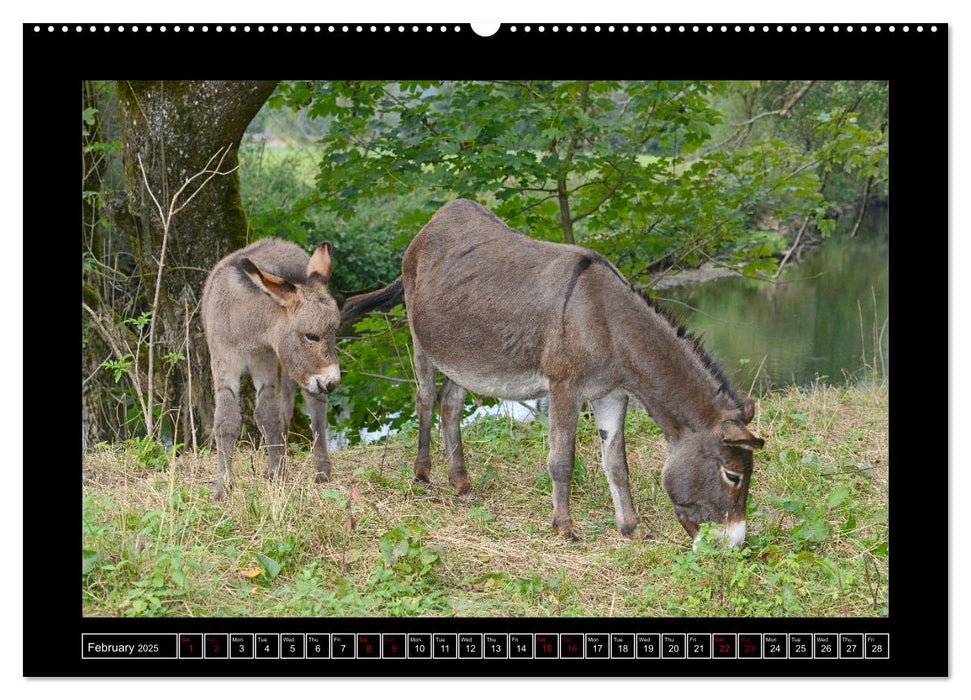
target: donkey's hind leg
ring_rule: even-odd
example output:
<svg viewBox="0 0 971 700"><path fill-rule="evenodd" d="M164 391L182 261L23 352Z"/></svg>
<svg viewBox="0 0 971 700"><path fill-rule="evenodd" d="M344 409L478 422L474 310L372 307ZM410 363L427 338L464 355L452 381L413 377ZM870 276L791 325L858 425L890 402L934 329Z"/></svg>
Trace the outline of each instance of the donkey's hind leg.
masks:
<svg viewBox="0 0 971 700"><path fill-rule="evenodd" d="M577 539L572 530L572 521L570 513L570 495L575 457L575 443L580 404L575 391L566 384L551 384L550 388L549 419L549 441L550 447L547 462L547 468L551 478L553 507L553 528L559 536L572 540Z"/></svg>
<svg viewBox="0 0 971 700"><path fill-rule="evenodd" d="M313 445L315 461L316 477L317 484L329 481L332 471L332 464L328 451L327 424L328 399L326 394L312 394L303 389L302 391L307 409L310 415L313 434Z"/></svg>
<svg viewBox="0 0 971 700"><path fill-rule="evenodd" d="M250 370L256 394L255 420L263 436L268 455L268 468L265 474L268 478L273 478L284 471L282 465L286 443L286 428L282 419L282 408L280 399L282 370L275 354L270 351L250 359Z"/></svg>
<svg viewBox="0 0 971 700"><path fill-rule="evenodd" d="M631 497L624 433L625 419L629 400L626 392L618 390L590 403L595 415L595 421L601 442L602 456L602 467L607 479L615 510L616 525L622 534L629 537L633 536L639 522Z"/></svg>
<svg viewBox="0 0 971 700"><path fill-rule="evenodd" d="M448 466L448 475L449 481L455 488L459 495L465 494L472 488L465 468L460 426L466 390L446 377L439 395L441 421Z"/></svg>
<svg viewBox="0 0 971 700"><path fill-rule="evenodd" d="M217 450L217 477L214 490L214 498L223 500L231 484L233 451L241 430L241 417L238 398L242 368L213 355L211 363L215 392L214 433Z"/></svg>
<svg viewBox="0 0 971 700"><path fill-rule="evenodd" d="M435 382L436 368L422 351L418 343L414 340L414 365L418 388L416 396L416 407L419 423L418 450L414 466L415 480L421 482L429 483L430 463L430 440L436 393Z"/></svg>

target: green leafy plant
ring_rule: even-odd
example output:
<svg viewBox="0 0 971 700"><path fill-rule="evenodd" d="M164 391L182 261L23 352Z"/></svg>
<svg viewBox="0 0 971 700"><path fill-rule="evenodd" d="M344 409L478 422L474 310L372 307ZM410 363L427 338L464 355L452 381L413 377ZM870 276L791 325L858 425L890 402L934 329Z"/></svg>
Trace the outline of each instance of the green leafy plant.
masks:
<svg viewBox="0 0 971 700"><path fill-rule="evenodd" d="M141 466L153 470L159 471L167 468L170 458L181 445L174 445L168 448L161 443L147 436L136 438L130 438L123 443L129 446L130 453L134 455Z"/></svg>
<svg viewBox="0 0 971 700"><path fill-rule="evenodd" d="M380 537L381 565L372 573L367 582L367 595L365 599L380 605L392 616L448 611L449 603L434 586L438 581L436 570L442 563L442 548L423 544L422 540L428 533L419 526L400 523Z"/></svg>
<svg viewBox="0 0 971 700"><path fill-rule="evenodd" d="M131 353L127 353L117 360L107 360L100 366L113 372L114 382L118 384L123 376L133 367L134 361L133 357Z"/></svg>
<svg viewBox="0 0 971 700"><path fill-rule="evenodd" d="M342 383L330 398L333 416L338 428L344 430L348 441L353 445L362 439L361 430L375 431L399 429L411 420L414 412L414 379L411 361L411 340L404 309L399 305L386 314L372 314L355 325L355 336L341 340L339 346L342 369Z"/></svg>
<svg viewBox="0 0 971 700"><path fill-rule="evenodd" d="M184 354L179 352L171 352L162 356L161 359L168 364L171 365L175 364L179 362L185 361L186 358Z"/></svg>

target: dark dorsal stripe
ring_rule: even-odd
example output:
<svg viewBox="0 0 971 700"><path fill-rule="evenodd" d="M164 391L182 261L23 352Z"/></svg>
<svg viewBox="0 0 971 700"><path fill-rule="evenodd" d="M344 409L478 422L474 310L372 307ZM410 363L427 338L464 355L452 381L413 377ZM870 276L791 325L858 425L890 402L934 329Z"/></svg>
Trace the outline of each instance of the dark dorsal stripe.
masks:
<svg viewBox="0 0 971 700"><path fill-rule="evenodd" d="M564 321L567 305L572 295L579 276L594 263L600 264L606 267L626 285L630 287L630 284L604 256L594 251L585 251L585 252L575 266L567 285L563 307Z"/></svg>
<svg viewBox="0 0 971 700"><path fill-rule="evenodd" d="M574 268L567 285L562 312L565 320L565 315L568 304L573 292L579 276L590 266L593 261L591 257L583 256L577 263Z"/></svg>

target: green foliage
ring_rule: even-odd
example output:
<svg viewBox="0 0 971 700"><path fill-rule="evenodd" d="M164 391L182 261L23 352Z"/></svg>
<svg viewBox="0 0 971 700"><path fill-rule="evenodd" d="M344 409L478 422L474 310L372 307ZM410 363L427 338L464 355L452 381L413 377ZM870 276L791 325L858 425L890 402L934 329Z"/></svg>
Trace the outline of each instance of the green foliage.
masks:
<svg viewBox="0 0 971 700"><path fill-rule="evenodd" d="M125 319L125 323L133 326L140 333L144 332L151 321L152 312L147 311L134 318Z"/></svg>
<svg viewBox="0 0 971 700"><path fill-rule="evenodd" d="M390 198L340 202L340 216L322 205L313 183L314 173L323 152L317 147L287 148L260 147L254 144L244 144L240 151L242 195L255 237L274 237L289 240L309 250L327 240L333 245L334 271L329 288L339 302L350 295L382 286L399 275L402 249L394 244L397 220L408 207L408 202Z"/></svg>
<svg viewBox="0 0 971 700"><path fill-rule="evenodd" d="M133 367L134 361L133 357L131 353L127 353L118 360L107 360L100 366L113 372L114 381L117 385L124 374L128 372Z"/></svg>
<svg viewBox="0 0 971 700"><path fill-rule="evenodd" d="M385 609L389 616L407 616L448 612L450 605L436 587L440 580L435 570L441 565L443 551L440 547L425 545L421 540L429 533L416 525L400 523L380 537L379 544L382 561L367 581L365 602L371 601Z"/></svg>
<svg viewBox="0 0 971 700"><path fill-rule="evenodd" d="M372 314L355 325L355 336L338 340L343 383L328 397L332 408L330 414L337 427L345 431L348 441L353 444L361 440L361 430L378 431L385 425L396 431L409 422L414 411L414 377L411 359L411 341L404 309L399 305L386 314Z"/></svg>
<svg viewBox="0 0 971 700"><path fill-rule="evenodd" d="M168 449L162 444L147 436L137 438L130 438L123 443L129 446L131 454L135 456L139 465L148 469L159 471L167 467L169 458L178 446Z"/></svg>
<svg viewBox="0 0 971 700"><path fill-rule="evenodd" d="M269 556L262 553L256 553L255 557L263 568L265 573L265 576L268 581L274 579L280 573L282 566L274 559Z"/></svg>
<svg viewBox="0 0 971 700"><path fill-rule="evenodd" d="M185 493L175 492L167 509L152 510L139 514L129 511L116 521L107 515L117 512L117 504L105 497L87 495L84 500L82 527L84 540L82 573L88 585L86 597L111 599L113 607L124 616L158 616L176 614L181 600L190 595L201 579L196 573L209 568L201 562L205 553L196 547L183 547L178 541L172 542L171 534L183 532L198 522L199 514L190 507Z"/></svg>
<svg viewBox="0 0 971 700"><path fill-rule="evenodd" d="M186 360L185 354L178 352L169 352L162 356L161 359L163 361L167 364L172 365Z"/></svg>
<svg viewBox="0 0 971 700"><path fill-rule="evenodd" d="M82 153L86 155L90 154L97 157L106 157L121 151L122 145L120 140L103 141L98 138L101 134L101 128L100 121L102 117L100 109L91 105L82 109L82 135L84 142ZM84 197L94 196L101 197L102 192L84 192ZM102 85L98 89L104 95L109 91Z"/></svg>
<svg viewBox="0 0 971 700"><path fill-rule="evenodd" d="M555 592L561 582L561 578L544 578L539 574L535 573L528 577L505 577L507 580L503 587L505 591L514 597L531 597L535 598L547 592Z"/></svg>
<svg viewBox="0 0 971 700"><path fill-rule="evenodd" d="M728 252L747 275L773 271L778 246L765 247L753 234L765 219L789 223L808 216L825 233L833 228L823 190L825 175L836 167L870 176L885 171L886 130L862 121L851 108L862 103L843 83L820 83L796 96L804 83L719 83L692 81L337 82L284 82L269 104L301 111L327 124L317 182L319 205L345 218L350 212L345 203L393 197L410 202L398 215L402 246L440 205L456 196L482 200L513 227L535 237L561 241L572 231L576 240L609 256L632 279L651 276L659 265L694 266L709 256ZM755 118L762 139L728 148L711 143L723 120L722 111L743 104L750 114L765 103L780 112L779 97L789 101L785 114L793 124L773 132ZM867 112L886 114L885 89L867 82Z"/></svg>
<svg viewBox="0 0 971 700"><path fill-rule="evenodd" d="M340 202L387 195L408 196L415 210L400 221L423 220L445 201L456 196L483 199L515 227L542 238L563 239L563 221L558 221L557 190L569 191L575 221L618 217L605 203L629 212L623 199L647 180L661 178L668 162L645 156L650 153L673 153L698 148L719 116L706 105L712 84L675 82L630 83L578 81L511 83L466 82L377 82L283 83L272 104L306 108L311 116L330 120L328 133L321 141L327 152L318 174L318 186L327 206L340 213Z"/></svg>
<svg viewBox="0 0 971 700"><path fill-rule="evenodd" d="M887 190L888 151L888 84L884 81L815 81L803 93L804 82L745 81L730 83L730 88L715 99L714 106L725 116L726 126L716 129L715 140L723 139L728 132L733 147L751 149L785 145L787 150L802 153L809 157L811 174L817 182L817 189L824 196L814 217L815 224L825 237L835 230L835 222L824 208L826 204L844 205L860 198L867 177L874 177L874 194L885 197ZM783 108L787 109L785 115L759 118ZM747 125L739 129L731 123Z"/></svg>
<svg viewBox="0 0 971 700"><path fill-rule="evenodd" d="M470 521L477 524L482 527L486 527L491 523L495 522L496 518L495 514L486 508L474 506L469 509L468 517Z"/></svg>

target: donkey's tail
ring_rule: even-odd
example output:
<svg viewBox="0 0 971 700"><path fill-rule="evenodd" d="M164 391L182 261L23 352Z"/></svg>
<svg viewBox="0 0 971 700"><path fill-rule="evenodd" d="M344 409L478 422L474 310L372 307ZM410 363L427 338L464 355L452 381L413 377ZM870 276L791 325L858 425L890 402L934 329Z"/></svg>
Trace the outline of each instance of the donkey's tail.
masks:
<svg viewBox="0 0 971 700"><path fill-rule="evenodd" d="M375 310L387 310L398 304L403 303L404 299L402 278L399 276L396 280L382 289L367 293L353 296L346 300L341 311L341 321L342 325L355 323L369 313Z"/></svg>

